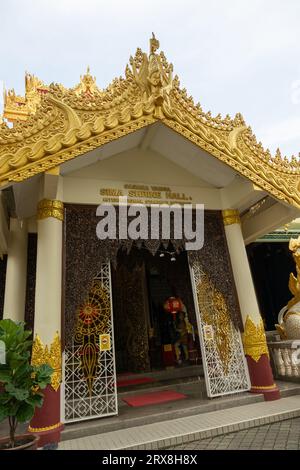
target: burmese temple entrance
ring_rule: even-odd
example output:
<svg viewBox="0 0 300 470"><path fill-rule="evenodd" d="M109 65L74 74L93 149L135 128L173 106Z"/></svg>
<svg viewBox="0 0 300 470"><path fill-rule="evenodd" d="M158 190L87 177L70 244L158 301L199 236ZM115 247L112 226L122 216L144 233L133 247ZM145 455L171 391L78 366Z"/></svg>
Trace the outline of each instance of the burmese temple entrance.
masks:
<svg viewBox="0 0 300 470"><path fill-rule="evenodd" d="M170 385L193 374L200 377L206 401L259 393L266 400L280 399L279 390L273 378L263 321L261 317L245 247L259 238L294 219L299 213L299 163L294 159L289 161L265 151L241 116L214 117L186 94L153 34L148 54L139 49L126 67L125 76L115 80L105 89L100 89L89 70L80 79L79 84L69 89L59 84L47 85L33 75L26 74L24 98L9 90L5 95L5 107L0 129L0 309L2 317L25 322L33 332L32 363L49 363L54 369L51 384L46 387L44 406L37 411L28 429L42 436L42 443L58 442L62 431L77 422L102 418L115 419L134 408L133 400L168 377ZM180 211L189 204L190 231L204 242L191 249L189 245L191 238L185 229L175 236L175 215L170 211L169 231L158 228L151 232L152 208L173 205ZM141 206L148 229L139 226L140 236L128 236L130 226L138 229L136 215L129 211ZM109 237L99 237L99 231L106 224ZM120 226L121 214L128 211L125 225ZM129 386L134 392L120 400ZM169 393L175 390L164 385L163 392ZM202 224L196 225L201 207Z"/></svg>
<svg viewBox="0 0 300 470"><path fill-rule="evenodd" d="M94 206L65 205L65 296L66 312L74 313L65 317L66 348L64 353L65 393L65 422L117 414L117 384L122 382L122 374L135 374L202 363L206 380L207 394L211 397L249 390L250 386L239 328L241 322L239 313L231 316L229 306L232 302L233 312L239 312L236 298L227 296L228 286L233 286L234 282L225 242L225 233L221 214L217 211L206 211L204 223L207 241L206 247L198 251L185 252L185 240L106 240L98 242L95 230L96 216ZM215 287L217 278L224 280L219 289ZM85 243L87 235L91 244Z"/></svg>

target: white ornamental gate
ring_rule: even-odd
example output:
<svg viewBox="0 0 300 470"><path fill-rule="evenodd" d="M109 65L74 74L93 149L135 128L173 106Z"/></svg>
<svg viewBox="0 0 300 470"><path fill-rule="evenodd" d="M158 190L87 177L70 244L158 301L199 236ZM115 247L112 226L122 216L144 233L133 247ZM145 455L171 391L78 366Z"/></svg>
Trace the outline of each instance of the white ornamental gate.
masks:
<svg viewBox="0 0 300 470"><path fill-rule="evenodd" d="M214 286L207 276L202 270L199 261L194 260L190 268L192 286L199 333L202 357L207 393L209 397L213 397L247 391L250 389L250 382L246 360L243 349L240 332L235 327L230 316L228 308L224 297Z"/></svg>
<svg viewBox="0 0 300 470"><path fill-rule="evenodd" d="M64 422L71 422L118 414L117 403L116 376L114 347L112 295L110 263L103 263L100 271L95 278L85 301L78 311L75 328L75 332L72 346L64 350L64 385L63 389L64 397Z"/></svg>

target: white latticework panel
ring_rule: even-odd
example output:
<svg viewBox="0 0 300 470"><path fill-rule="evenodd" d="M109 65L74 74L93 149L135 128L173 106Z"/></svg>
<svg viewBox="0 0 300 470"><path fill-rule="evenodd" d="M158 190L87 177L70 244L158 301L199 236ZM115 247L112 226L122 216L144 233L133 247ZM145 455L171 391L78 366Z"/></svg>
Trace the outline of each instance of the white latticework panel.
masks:
<svg viewBox="0 0 300 470"><path fill-rule="evenodd" d="M229 314L224 298L209 281L206 275L202 270L199 262L194 262L191 268L191 274L200 338L203 363L208 396L212 397L246 391L250 390L250 383L246 361L243 350L240 333L234 326Z"/></svg>
<svg viewBox="0 0 300 470"><path fill-rule="evenodd" d="M90 293L81 311L82 315L77 324L72 347L66 348L64 356L64 382L65 422L70 422L117 414L117 400L115 366L113 328L113 323L111 289L110 265L105 263L96 277ZM99 350L99 334L110 335L110 350ZM88 346L87 353L84 347Z"/></svg>

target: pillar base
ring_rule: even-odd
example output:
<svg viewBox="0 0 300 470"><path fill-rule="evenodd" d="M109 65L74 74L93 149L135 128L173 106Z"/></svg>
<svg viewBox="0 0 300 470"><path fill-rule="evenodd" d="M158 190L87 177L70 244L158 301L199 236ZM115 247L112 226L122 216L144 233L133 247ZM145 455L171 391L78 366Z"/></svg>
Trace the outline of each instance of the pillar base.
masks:
<svg viewBox="0 0 300 470"><path fill-rule="evenodd" d="M60 421L60 388L57 392L49 384L44 391L44 402L42 407L36 409L35 414L31 421L28 431L39 436L40 438L39 443L39 447L42 447L48 444L54 445L60 443L60 435L64 425Z"/></svg>
<svg viewBox="0 0 300 470"><path fill-rule="evenodd" d="M273 376L270 363L269 358L266 354L264 354L256 361L250 356L246 355L251 383L251 388L250 393L258 393L263 394L266 401L276 400L280 398L280 392L277 386L274 382Z"/></svg>
<svg viewBox="0 0 300 470"><path fill-rule="evenodd" d="M63 429L63 424L61 423L57 423L57 425L53 425L53 429L51 426L43 428L32 428L30 425L28 431L33 434L39 436L38 448L39 447L43 447L48 445L52 445L57 446L61 439L61 432Z"/></svg>
<svg viewBox="0 0 300 470"><path fill-rule="evenodd" d="M251 387L250 392L251 393L259 393L264 395L265 402L266 401L270 401L280 399L280 391L276 384L274 383L271 387L270 385L270 389L266 388L256 387L255 386Z"/></svg>

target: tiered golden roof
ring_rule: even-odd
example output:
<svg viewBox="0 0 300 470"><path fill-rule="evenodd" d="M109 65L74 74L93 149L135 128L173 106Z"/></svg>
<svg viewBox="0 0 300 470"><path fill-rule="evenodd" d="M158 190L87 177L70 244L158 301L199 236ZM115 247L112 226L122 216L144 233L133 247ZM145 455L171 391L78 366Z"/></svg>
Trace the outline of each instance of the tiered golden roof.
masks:
<svg viewBox="0 0 300 470"><path fill-rule="evenodd" d="M78 85L69 89L59 84L51 84L46 86L34 76L26 74L26 91L25 98L19 97L12 91L6 93L5 100L4 118L14 122L13 128L9 128L4 121L0 126L0 185L21 181L65 162L73 158L158 121L164 124L229 166L278 199L300 208L300 161L294 157L290 159L282 158L279 149L274 157L257 142L250 127L246 126L242 116L238 114L232 119L227 115L223 120L220 115L213 117L210 112L205 113L187 94L186 89L181 89L178 77L173 75L173 66L167 61L163 52L158 53L159 43L154 34L150 41L150 53L146 54L138 48L134 57L131 57L125 71L125 77L116 78L104 91L99 89L89 70L82 76Z"/></svg>

